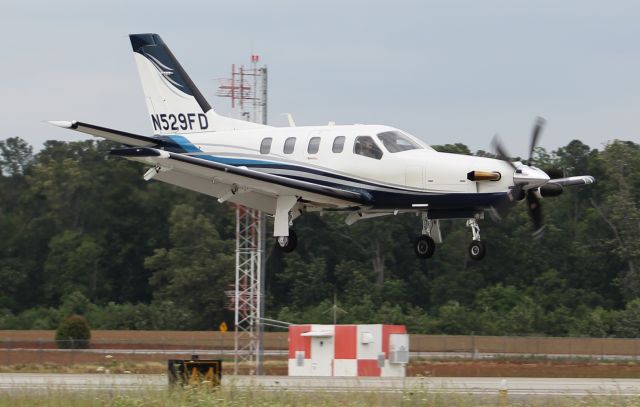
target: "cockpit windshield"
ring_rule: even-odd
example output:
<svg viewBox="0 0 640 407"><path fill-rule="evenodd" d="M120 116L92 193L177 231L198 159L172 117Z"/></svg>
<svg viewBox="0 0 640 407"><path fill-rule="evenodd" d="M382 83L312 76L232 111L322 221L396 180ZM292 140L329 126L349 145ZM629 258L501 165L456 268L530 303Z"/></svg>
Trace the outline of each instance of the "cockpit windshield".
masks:
<svg viewBox="0 0 640 407"><path fill-rule="evenodd" d="M410 138L398 131L388 131L377 134L377 136L387 150L391 153L395 153L409 150L418 149L422 149L422 147L410 139Z"/></svg>

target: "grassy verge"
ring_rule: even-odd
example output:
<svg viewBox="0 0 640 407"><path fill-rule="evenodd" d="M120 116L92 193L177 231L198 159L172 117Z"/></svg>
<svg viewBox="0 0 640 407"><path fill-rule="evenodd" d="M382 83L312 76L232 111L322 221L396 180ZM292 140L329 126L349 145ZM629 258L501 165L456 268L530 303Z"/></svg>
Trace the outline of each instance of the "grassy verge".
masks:
<svg viewBox="0 0 640 407"><path fill-rule="evenodd" d="M39 363L26 363L6 365L0 365L0 373L68 373L87 374L94 373L101 374L105 373L120 374L163 374L167 372L167 365L166 361L160 362L149 362L123 361L112 359L105 359L105 363L79 363L75 364ZM274 374L287 375L287 361L265 361L265 368L268 374ZM223 363L223 375L229 375L233 374L233 362L224 360ZM251 367L247 364L241 364L240 369L240 374L248 374Z"/></svg>
<svg viewBox="0 0 640 407"><path fill-rule="evenodd" d="M590 396L579 398L557 397L550 398L507 400L505 404L501 404L498 395L479 396L416 391L403 394L394 394L371 392L335 393L317 392L319 393L270 392L239 390L212 390L193 388L184 390L125 392L110 391L96 392L47 391L35 393L0 393L0 407L40 406L55 407L96 407L100 406L133 407L159 406L164 407L236 406L285 407L320 407L341 406L362 407L385 406L423 406L444 407L471 406L478 407L503 405L508 406L548 406L561 407L640 406L640 397L629 398L613 394L609 396Z"/></svg>

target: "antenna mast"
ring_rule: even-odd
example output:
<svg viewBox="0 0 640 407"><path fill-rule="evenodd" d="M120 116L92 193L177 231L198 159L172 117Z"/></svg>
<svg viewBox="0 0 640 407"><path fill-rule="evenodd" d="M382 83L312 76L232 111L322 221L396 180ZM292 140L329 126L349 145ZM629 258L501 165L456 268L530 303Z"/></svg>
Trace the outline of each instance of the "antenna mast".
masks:
<svg viewBox="0 0 640 407"><path fill-rule="evenodd" d="M264 326L262 322L264 317L265 275L266 258L265 254L266 218L264 213L236 204L236 262L235 283L233 289L226 292L229 299L228 308L234 311L234 374L238 374L240 363L247 363L250 367L250 374L262 375L264 354L263 340ZM247 69L242 65L236 69L236 64L232 65L231 78L220 79L216 96L231 98L231 108L239 107L241 116L246 120L267 125L267 66L258 67L259 56L254 53L251 57L251 67Z"/></svg>

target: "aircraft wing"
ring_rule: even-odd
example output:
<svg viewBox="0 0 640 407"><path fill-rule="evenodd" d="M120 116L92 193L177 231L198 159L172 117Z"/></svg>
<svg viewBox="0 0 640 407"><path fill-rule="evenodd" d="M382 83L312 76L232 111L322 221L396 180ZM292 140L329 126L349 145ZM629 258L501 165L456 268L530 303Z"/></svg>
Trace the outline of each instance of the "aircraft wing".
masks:
<svg viewBox="0 0 640 407"><path fill-rule="evenodd" d="M371 202L367 192L327 186L266 173L243 167L238 167L183 154L149 147L114 149L110 154L157 166L151 169L151 175L160 180L218 197L222 201L236 202L271 213L275 212L276 200L278 196L295 196L304 202L339 207L350 207L366 205Z"/></svg>
<svg viewBox="0 0 640 407"><path fill-rule="evenodd" d="M62 128L71 129L98 137L100 137L123 144L130 146L151 146L158 145L161 141L152 137L143 136L135 134L107 128L77 121L49 121L49 123Z"/></svg>
<svg viewBox="0 0 640 407"><path fill-rule="evenodd" d="M51 121L50 123L59 127L70 129L121 143L131 147L111 150L111 154L154 166L145 176L145 179L154 179L216 197L222 202L227 201L237 203L273 214L276 210L277 196L296 196L300 201L331 207L356 207L369 204L371 199L365 191L328 186L289 178L262 172L243 167L238 167L180 153L165 151L163 147L176 147L165 140L121 131L76 121Z"/></svg>

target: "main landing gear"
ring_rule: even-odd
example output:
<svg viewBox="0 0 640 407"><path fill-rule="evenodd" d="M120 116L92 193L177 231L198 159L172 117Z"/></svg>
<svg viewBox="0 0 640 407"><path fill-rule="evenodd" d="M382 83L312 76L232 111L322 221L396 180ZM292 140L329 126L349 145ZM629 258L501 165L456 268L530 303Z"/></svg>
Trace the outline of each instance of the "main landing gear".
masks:
<svg viewBox="0 0 640 407"><path fill-rule="evenodd" d="M442 243L438 220L433 220L428 218L426 213L422 213L422 218L423 226L421 235L417 237L414 243L414 250L418 258L426 259L432 257L435 252L436 243ZM480 239L480 229L477 221L474 217L467 220L466 226L472 229L472 241L468 248L468 253L471 259L476 260L481 260L486 255L486 249L484 244Z"/></svg>
<svg viewBox="0 0 640 407"><path fill-rule="evenodd" d="M441 242L439 230L439 224L437 220L428 219L427 214L423 212L422 217L423 228L422 226L422 234L416 238L414 245L414 250L418 258L426 259L432 257L435 251L435 241L431 234L434 234Z"/></svg>
<svg viewBox="0 0 640 407"><path fill-rule="evenodd" d="M291 227L293 224L293 220L302 212L293 210L296 205L298 200L297 196L278 196L276 203L276 209L274 219L274 235L276 238L276 242L275 247L282 252L287 253L292 252L296 248L298 240L295 231Z"/></svg>
<svg viewBox="0 0 640 407"><path fill-rule="evenodd" d="M428 235L420 235L415 242L414 249L416 254L418 258L431 258L435 251L435 243L432 237Z"/></svg>
<svg viewBox="0 0 640 407"><path fill-rule="evenodd" d="M280 236L276 237L276 248L280 250L280 251L284 253L288 253L294 251L297 246L298 239L296 234L293 229L289 229L289 236Z"/></svg>

